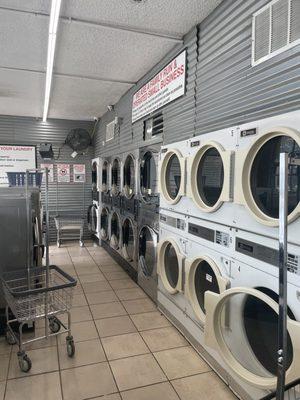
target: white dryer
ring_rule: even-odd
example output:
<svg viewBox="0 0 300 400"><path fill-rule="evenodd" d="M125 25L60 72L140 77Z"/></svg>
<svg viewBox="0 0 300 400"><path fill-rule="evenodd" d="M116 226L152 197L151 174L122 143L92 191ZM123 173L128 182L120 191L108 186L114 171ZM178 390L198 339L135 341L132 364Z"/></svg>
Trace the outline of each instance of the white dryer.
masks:
<svg viewBox="0 0 300 400"><path fill-rule="evenodd" d="M98 202L94 201L93 200L93 204L88 207L87 218L87 222L89 231L95 236L99 239L100 239L100 211Z"/></svg>
<svg viewBox="0 0 300 400"><path fill-rule="evenodd" d="M92 181L92 198L93 202L98 204L99 202L100 181L100 158L95 158L91 161Z"/></svg>
<svg viewBox="0 0 300 400"><path fill-rule="evenodd" d="M138 173L138 163L139 151L135 150L128 153L125 153L122 158L122 166L123 170L122 175L123 175L122 194L128 199L130 199L137 195L138 187L137 179Z"/></svg>
<svg viewBox="0 0 300 400"><path fill-rule="evenodd" d="M160 213L159 241L158 246L158 261L157 265L158 279L158 306L161 306L175 316L176 319L181 320L182 313L185 313L186 301L184 294L184 264L186 257L186 222L184 216L165 210Z"/></svg>
<svg viewBox="0 0 300 400"><path fill-rule="evenodd" d="M138 190L139 198L142 203L149 204L154 204L158 205L159 203L158 173L158 164L161 145L154 145L152 146L148 146L140 149L139 159L138 182Z"/></svg>
<svg viewBox="0 0 300 400"><path fill-rule="evenodd" d="M101 209L100 218L100 239L105 242L109 242L109 229L110 219L110 215L111 209L110 211L110 206L106 204L102 204L100 208Z"/></svg>
<svg viewBox="0 0 300 400"><path fill-rule="evenodd" d="M122 158L121 156L119 157L117 156L112 159L110 176L111 180L111 185L110 183L111 189L111 193L113 197L115 197L119 196L122 191L123 172L122 163Z"/></svg>
<svg viewBox="0 0 300 400"><path fill-rule="evenodd" d="M101 193L107 193L110 191L111 185L111 161L109 157L105 157L107 158L102 158L101 163L101 169L100 167L101 172L100 185L100 189Z"/></svg>
<svg viewBox="0 0 300 400"><path fill-rule="evenodd" d="M122 234L122 227L120 210L113 208L111 210L109 221L109 239L110 247L116 251L120 253L122 252L121 236Z"/></svg>
<svg viewBox="0 0 300 400"><path fill-rule="evenodd" d="M300 209L300 110L292 112L239 126L238 150L236 154L235 171L235 194L234 199L236 206L234 224L237 228L274 238L278 238L279 195L279 155L282 150L290 154L289 167L289 174L288 209L289 235L288 240L293 243L300 244L300 221L299 217Z"/></svg>
<svg viewBox="0 0 300 400"><path fill-rule="evenodd" d="M231 288L220 294L206 291L205 298L206 319L205 328L205 343L212 351L216 351L229 375L229 382L239 382L251 399L256 399L267 393L267 391L276 387L277 360L278 340L277 336L278 316L278 277L267 273L235 259L231 267ZM300 295L299 286L292 284L288 284L288 330L287 381L289 382L299 377L300 365L300 322Z"/></svg>
<svg viewBox="0 0 300 400"><path fill-rule="evenodd" d="M138 228L137 223L133 216L129 214L123 214L121 220L122 227L121 236L121 254L126 261L137 271L137 265L138 243Z"/></svg>

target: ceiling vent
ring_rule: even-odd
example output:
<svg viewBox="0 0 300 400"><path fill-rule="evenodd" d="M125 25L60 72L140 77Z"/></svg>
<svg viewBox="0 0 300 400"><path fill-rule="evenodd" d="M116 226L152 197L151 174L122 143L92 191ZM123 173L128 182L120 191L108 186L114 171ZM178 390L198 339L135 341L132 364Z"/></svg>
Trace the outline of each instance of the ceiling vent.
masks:
<svg viewBox="0 0 300 400"><path fill-rule="evenodd" d="M274 0L259 10L253 15L252 36L252 65L256 65L300 43L300 0Z"/></svg>

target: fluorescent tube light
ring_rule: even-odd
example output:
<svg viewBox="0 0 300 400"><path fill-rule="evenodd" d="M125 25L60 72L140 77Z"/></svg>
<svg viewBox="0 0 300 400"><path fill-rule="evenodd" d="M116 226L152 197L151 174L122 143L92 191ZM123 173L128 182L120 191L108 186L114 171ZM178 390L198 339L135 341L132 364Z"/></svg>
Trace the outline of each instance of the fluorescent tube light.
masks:
<svg viewBox="0 0 300 400"><path fill-rule="evenodd" d="M61 0L52 0L49 27L48 43L47 60L46 80L45 87L45 94L43 116L43 122L46 122L48 113L52 81L54 60L56 43L56 36L60 10L61 6Z"/></svg>

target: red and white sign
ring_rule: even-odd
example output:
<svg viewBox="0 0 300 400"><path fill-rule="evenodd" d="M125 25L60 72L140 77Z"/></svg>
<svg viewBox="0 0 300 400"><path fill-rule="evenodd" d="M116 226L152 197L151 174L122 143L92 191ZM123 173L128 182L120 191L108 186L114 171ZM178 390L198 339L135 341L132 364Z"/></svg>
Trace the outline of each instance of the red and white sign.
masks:
<svg viewBox="0 0 300 400"><path fill-rule="evenodd" d="M70 165L68 164L57 164L57 181L61 183L69 183L70 181Z"/></svg>
<svg viewBox="0 0 300 400"><path fill-rule="evenodd" d="M85 182L86 176L85 168L85 164L74 164L73 167L73 179L74 183L76 182L83 183Z"/></svg>
<svg viewBox="0 0 300 400"><path fill-rule="evenodd" d="M0 145L0 187L8 186L7 172L24 172L28 169L36 169L36 146L8 145Z"/></svg>
<svg viewBox="0 0 300 400"><path fill-rule="evenodd" d="M174 59L133 95L132 108L132 121L133 123L143 117L155 111L163 106L180 97L185 94L186 66L186 49Z"/></svg>

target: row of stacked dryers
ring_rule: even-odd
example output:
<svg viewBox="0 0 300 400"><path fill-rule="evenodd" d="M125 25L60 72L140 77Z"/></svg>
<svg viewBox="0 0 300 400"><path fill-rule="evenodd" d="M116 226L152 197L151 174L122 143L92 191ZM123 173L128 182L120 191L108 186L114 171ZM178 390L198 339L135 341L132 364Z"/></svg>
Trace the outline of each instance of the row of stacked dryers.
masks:
<svg viewBox="0 0 300 400"><path fill-rule="evenodd" d="M93 202L88 211L88 219L90 230L101 242L102 246L108 250L111 254L138 283L153 300L157 302L157 251L159 220L158 170L158 160L161 146L156 144L126 153L109 157L97 158L92 161Z"/></svg>
<svg viewBox="0 0 300 400"><path fill-rule="evenodd" d="M158 308L168 316L238 395L244 399L257 400L276 386L277 362L278 279L279 191L279 152L289 152L288 207L288 317L287 380L292 381L300 376L300 158L300 110L264 119L243 125L208 133L162 147L159 168L160 216L158 254Z"/></svg>

